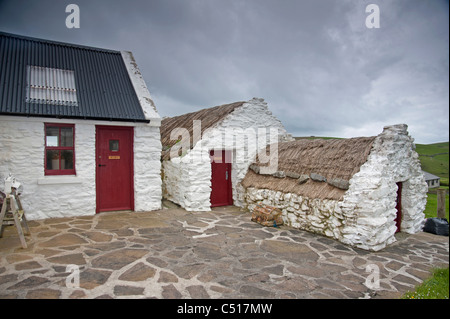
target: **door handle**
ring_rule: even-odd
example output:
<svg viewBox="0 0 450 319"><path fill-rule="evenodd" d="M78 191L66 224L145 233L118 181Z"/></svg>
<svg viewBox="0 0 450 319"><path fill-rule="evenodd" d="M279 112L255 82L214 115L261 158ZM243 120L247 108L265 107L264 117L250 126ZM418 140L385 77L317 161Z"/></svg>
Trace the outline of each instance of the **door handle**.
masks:
<svg viewBox="0 0 450 319"><path fill-rule="evenodd" d="M228 171L226 171L226 180L228 180Z"/></svg>
<svg viewBox="0 0 450 319"><path fill-rule="evenodd" d="M100 164L97 166L102 167L106 166L106 164Z"/></svg>

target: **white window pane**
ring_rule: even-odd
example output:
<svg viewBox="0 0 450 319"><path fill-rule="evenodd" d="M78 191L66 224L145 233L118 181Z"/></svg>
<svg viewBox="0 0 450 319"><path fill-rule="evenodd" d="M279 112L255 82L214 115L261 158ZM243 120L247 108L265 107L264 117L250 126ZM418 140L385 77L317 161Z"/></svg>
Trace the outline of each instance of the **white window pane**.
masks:
<svg viewBox="0 0 450 319"><path fill-rule="evenodd" d="M46 130L46 146L49 147L55 147L59 146L59 140L58 142L59 134L59 128L57 127L47 127Z"/></svg>

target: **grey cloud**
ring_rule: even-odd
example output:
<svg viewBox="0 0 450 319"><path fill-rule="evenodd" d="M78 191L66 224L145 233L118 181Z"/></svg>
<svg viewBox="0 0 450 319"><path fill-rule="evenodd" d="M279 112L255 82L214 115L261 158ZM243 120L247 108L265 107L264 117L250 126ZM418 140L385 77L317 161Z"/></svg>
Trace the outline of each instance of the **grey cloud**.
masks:
<svg viewBox="0 0 450 319"><path fill-rule="evenodd" d="M65 2L46 0L37 2L2 0L0 4L0 30L63 41L133 52L161 115L173 115L193 111L199 108L248 99L256 96L265 98L274 114L280 118L290 132L296 135L330 135L348 137L354 134L377 135L384 125L406 122L417 141L424 143L448 140L448 40L448 1L394 0L377 0L381 13L381 29L369 29L365 27L366 5L374 1L294 0L208 0L96 1L77 0L81 13L81 29L71 31L64 26Z"/></svg>

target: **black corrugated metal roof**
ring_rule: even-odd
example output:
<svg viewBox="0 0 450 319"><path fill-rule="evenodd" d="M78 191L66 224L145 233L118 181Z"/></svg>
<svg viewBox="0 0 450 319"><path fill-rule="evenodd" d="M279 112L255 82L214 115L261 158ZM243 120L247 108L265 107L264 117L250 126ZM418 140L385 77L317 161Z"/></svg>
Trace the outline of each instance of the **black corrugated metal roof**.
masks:
<svg viewBox="0 0 450 319"><path fill-rule="evenodd" d="M147 122L132 84L120 52L116 51L58 42L21 36L0 32L0 114L27 116L35 116L65 118L76 118L121 121ZM26 102L27 65L75 71L74 72L77 100L77 105L58 105L41 102Z"/></svg>

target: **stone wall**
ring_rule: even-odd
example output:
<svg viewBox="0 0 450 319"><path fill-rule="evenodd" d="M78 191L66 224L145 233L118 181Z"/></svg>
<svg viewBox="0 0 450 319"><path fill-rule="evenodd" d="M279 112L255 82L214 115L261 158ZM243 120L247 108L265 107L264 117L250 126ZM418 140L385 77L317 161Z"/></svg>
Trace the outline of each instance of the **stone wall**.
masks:
<svg viewBox="0 0 450 319"><path fill-rule="evenodd" d="M161 169L161 163L160 159L162 146L161 146L159 126L141 125L137 125L134 129L134 173L135 211L148 211L161 209L162 192Z"/></svg>
<svg viewBox="0 0 450 319"><path fill-rule="evenodd" d="M149 124L136 124L134 128L134 173L135 211L146 211L161 209L162 192L161 169L161 152L162 148L160 134L160 128L161 120L141 72L132 53L128 51L120 51L129 76L146 119L150 121Z"/></svg>
<svg viewBox="0 0 450 319"><path fill-rule="evenodd" d="M283 213L283 220L287 225L327 236L359 248L377 251L394 242L396 229L395 219L397 215L396 205L397 191L397 182L403 182L402 195L402 209L401 232L414 233L421 231L423 226L427 187L412 138L408 134L406 125L386 126L383 132L376 138L366 163L361 166L360 171L349 180L349 188L346 192L342 201L313 199L289 193L284 193L266 189L248 188L245 193L246 206L250 211L258 203L279 207Z"/></svg>
<svg viewBox="0 0 450 319"><path fill-rule="evenodd" d="M284 193L277 191L267 189L247 188L245 195L246 208L252 211L257 204L262 204L277 207L281 209L284 223L289 226L319 234L336 239L342 240L342 226L345 222L340 210L339 201L333 200L328 200L312 199L291 193Z"/></svg>
<svg viewBox="0 0 450 319"><path fill-rule="evenodd" d="M44 123L40 120L17 117L11 117L1 116L0 121L0 189L4 188L4 179L9 173L13 174L23 187L21 200L29 220L56 217L91 215L95 214L95 126L83 124L79 121L62 121L54 119L48 119L48 123L75 123L75 162L77 175L63 176L44 176Z"/></svg>
<svg viewBox="0 0 450 319"><path fill-rule="evenodd" d="M415 150L414 140L409 136L406 125L386 126L383 131L376 139L367 161L350 181L350 189L346 192L341 208L343 215L349 217L353 222L346 225L342 231L344 235L343 242L354 245L365 249L378 250L395 241L395 234L396 230L395 219L397 215L396 205L397 191L397 183L402 181L402 209L401 232L414 233L421 230L424 222L424 212L427 196L427 186L421 168L419 157Z"/></svg>
<svg viewBox="0 0 450 319"><path fill-rule="evenodd" d="M11 172L23 186L22 203L29 220L58 217L94 215L96 210L95 155L95 125L106 123L93 121L48 119L44 120L49 123L64 123L75 124L75 155L76 175L50 176L44 176L44 124L43 119L6 116L0 116L0 189L3 190L5 177ZM161 194L160 159L161 145L159 135L159 127L154 127L143 124L136 124L134 136L135 210L140 211L159 209L161 205Z"/></svg>
<svg viewBox="0 0 450 319"><path fill-rule="evenodd" d="M253 139L257 138L263 147L270 143L276 142L281 138L289 138L281 122L272 115L263 99L254 98L232 112L215 126L205 131L202 137L187 154L181 157L176 157L163 162L163 196L168 199L180 205L188 211L210 211L211 167L209 152L213 149L231 151L233 155L231 176L234 205L243 206L243 188L239 186L240 181L244 178L249 166L256 157L257 142Z"/></svg>

